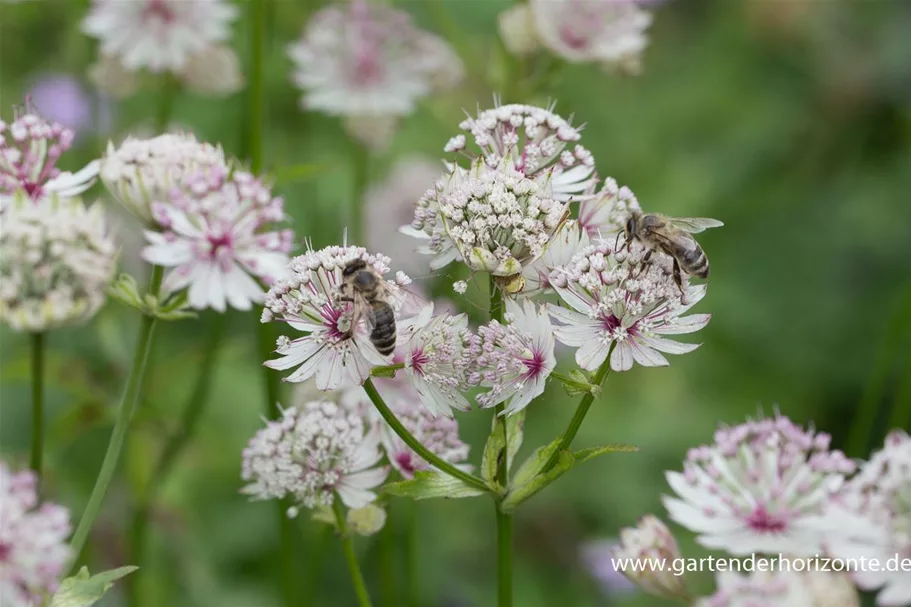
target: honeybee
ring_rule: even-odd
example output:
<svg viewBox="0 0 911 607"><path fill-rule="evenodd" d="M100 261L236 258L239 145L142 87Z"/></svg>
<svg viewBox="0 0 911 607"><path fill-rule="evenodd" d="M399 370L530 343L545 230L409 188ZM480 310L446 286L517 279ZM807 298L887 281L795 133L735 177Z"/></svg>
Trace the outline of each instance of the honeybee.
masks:
<svg viewBox="0 0 911 607"><path fill-rule="evenodd" d="M339 287L339 300L353 303L353 311L350 330L353 332L360 318L365 318L370 329L370 341L381 355L388 356L395 350L397 335L394 308L388 301L389 289L384 278L362 259L354 259L342 269L343 282Z"/></svg>
<svg viewBox="0 0 911 607"><path fill-rule="evenodd" d="M673 272L675 282L683 293L681 273L707 279L709 272L709 262L702 248L690 234L703 232L707 228L724 226L721 221L708 218L675 218L657 214L644 214L634 210L626 221L625 232L627 247L634 239L649 249L646 259L656 250L666 253L674 260Z"/></svg>

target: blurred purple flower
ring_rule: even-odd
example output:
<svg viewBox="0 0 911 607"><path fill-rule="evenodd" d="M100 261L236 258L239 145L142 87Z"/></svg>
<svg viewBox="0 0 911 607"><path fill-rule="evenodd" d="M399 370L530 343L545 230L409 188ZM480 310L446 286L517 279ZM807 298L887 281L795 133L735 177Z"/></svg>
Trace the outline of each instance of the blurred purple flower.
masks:
<svg viewBox="0 0 911 607"><path fill-rule="evenodd" d="M596 540L587 542L580 547L580 555L583 566L598 583L604 595L609 596L622 595L630 593L636 589L635 584L625 577L623 573L614 566L614 550L619 547L619 542L614 540Z"/></svg>
<svg viewBox="0 0 911 607"><path fill-rule="evenodd" d="M77 137L94 130L92 105L93 101L92 97L86 89L74 77L64 74L51 73L43 75L37 79L28 94L31 101L40 114L51 122L56 122L74 131Z"/></svg>

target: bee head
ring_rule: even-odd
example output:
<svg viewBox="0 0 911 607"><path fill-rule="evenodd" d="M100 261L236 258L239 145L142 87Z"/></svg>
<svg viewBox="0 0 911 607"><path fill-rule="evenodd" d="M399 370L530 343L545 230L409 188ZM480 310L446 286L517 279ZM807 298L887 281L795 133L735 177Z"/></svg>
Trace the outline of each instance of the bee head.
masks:
<svg viewBox="0 0 911 607"><path fill-rule="evenodd" d="M366 268L366 262L362 259L358 258L346 264L342 271L343 277L349 277L354 274Z"/></svg>
<svg viewBox="0 0 911 607"><path fill-rule="evenodd" d="M630 215L626 222L624 232L626 239L626 243L629 244L635 237L639 221L641 216L636 212L630 214Z"/></svg>

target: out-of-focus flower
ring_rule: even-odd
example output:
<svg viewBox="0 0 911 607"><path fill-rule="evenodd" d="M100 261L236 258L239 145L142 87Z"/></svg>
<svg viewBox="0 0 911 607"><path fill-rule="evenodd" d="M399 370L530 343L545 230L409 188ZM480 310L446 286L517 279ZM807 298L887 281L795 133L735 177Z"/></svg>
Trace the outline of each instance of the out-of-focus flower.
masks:
<svg viewBox="0 0 911 607"><path fill-rule="evenodd" d="M139 72L127 69L117 57L105 55L101 55L96 62L89 66L87 74L90 82L97 88L99 92L117 99L124 99L132 95L139 90L141 83Z"/></svg>
<svg viewBox="0 0 911 607"><path fill-rule="evenodd" d="M527 4L521 3L512 6L501 12L498 18L498 28L500 36L507 50L514 55L522 56L530 54L539 48L533 17Z"/></svg>
<svg viewBox="0 0 911 607"><path fill-rule="evenodd" d="M102 54L118 58L127 70L147 69L155 73L167 71L178 73L185 69L191 56L213 44L227 41L230 36L230 24L237 15L237 8L225 0L136 0L132 1L114 0L93 0L91 9L82 23L83 32L100 40Z"/></svg>
<svg viewBox="0 0 911 607"><path fill-rule="evenodd" d="M768 572L758 572L743 576L735 572L727 571L716 574L716 593L710 597L697 601L694 607L817 607L798 573L784 571Z"/></svg>
<svg viewBox="0 0 911 607"><path fill-rule="evenodd" d="M38 506L37 479L32 471L13 473L4 462L0 462L0 603L5 607L32 607L54 592L70 556L70 550L66 542L71 530L68 510L63 507L47 502Z"/></svg>
<svg viewBox="0 0 911 607"><path fill-rule="evenodd" d="M810 568L800 575L803 584L812 601L812 607L860 607L861 602L859 594L850 577L847 573L830 571L822 571Z"/></svg>
<svg viewBox="0 0 911 607"><path fill-rule="evenodd" d="M349 136L358 141L368 150L372 152L381 152L386 150L393 140L400 120L394 116L347 116L343 122L344 129Z"/></svg>
<svg viewBox="0 0 911 607"><path fill-rule="evenodd" d="M840 534L832 534L827 543L832 555L845 559L879 559L880 563L911 558L911 438L904 431L894 430L887 437L883 449L875 453L847 485L839 498L839 502L861 516L876 528L877 532L846 538ZM901 569L890 571L885 567L877 568L868 567L851 572L859 587L868 590L879 590L877 605L893 607L911 604L911 575Z"/></svg>
<svg viewBox="0 0 911 607"><path fill-rule="evenodd" d="M104 302L106 289L113 278L116 264L116 247L108 232L101 205L87 209L79 199L54 197L37 206L20 192L13 200L0 225L0 319L16 331L44 331L64 325L84 322L93 316Z"/></svg>
<svg viewBox="0 0 911 607"><path fill-rule="evenodd" d="M191 55L180 75L180 79L194 92L211 95L227 95L235 93L243 87L244 81L241 71L239 58L232 48L224 45L210 45Z"/></svg>
<svg viewBox="0 0 911 607"><path fill-rule="evenodd" d="M661 353L682 354L696 349L699 345L676 342L662 335L691 333L704 327L711 317L707 314L681 316L705 296L706 285L692 286L685 284L683 294L673 279L671 264L659 259L644 260L645 250L635 245L629 250L614 252L612 242L599 241L576 254L568 264L557 268L550 274L550 283L569 308L549 305L550 314L563 325L555 329L556 338L568 346L577 348L576 361L583 369L596 371L606 359L612 344L616 343L610 362L612 370L623 371L631 369L634 362L644 366L660 366L670 364Z"/></svg>
<svg viewBox="0 0 911 607"><path fill-rule="evenodd" d="M168 202L172 188L180 184L189 175L199 170L217 168L227 171L230 167L221 148L202 142L198 142L194 136L186 133L168 133L149 139L138 139L129 137L117 148L109 142L107 153L101 162L101 179L113 195L129 210L148 226L155 226L152 210L152 202Z"/></svg>
<svg viewBox="0 0 911 607"><path fill-rule="evenodd" d="M361 508L377 499L373 489L385 480L389 469L376 466L382 456L379 446L379 436L360 415L328 401L313 401L284 411L280 420L270 422L253 437L243 453L242 479L250 483L242 491L260 500L292 497L296 503L307 508L333 505L336 494L348 508Z"/></svg>
<svg viewBox="0 0 911 607"><path fill-rule="evenodd" d="M545 390L546 381L556 364L554 334L546 308L527 299L521 304L507 299L506 309L511 321L506 326L494 320L478 328L480 354L476 359L477 368L475 372L480 385L491 390L477 396L477 403L485 409L501 403L506 404L502 415L511 415L523 409Z"/></svg>
<svg viewBox="0 0 911 607"><path fill-rule="evenodd" d="M354 116L404 116L414 111L417 102L442 84L454 85L460 77L462 66L445 41L414 26L408 13L383 4L352 0L347 6L333 5L319 10L306 25L301 39L288 47L288 53L295 64L294 83L304 91L301 103L303 108L333 115Z"/></svg>
<svg viewBox="0 0 911 607"><path fill-rule="evenodd" d="M520 293L524 296L531 296L551 288L549 276L557 268L569 263L579 251L589 246L590 242L587 232L581 229L578 221L572 220L564 223L561 229L545 250L542 256L523 269L522 275L526 282Z"/></svg>
<svg viewBox="0 0 911 607"><path fill-rule="evenodd" d="M580 549L581 561L585 568L598 583L603 594L608 597L627 594L636 589L636 585L631 582L618 567L614 551L620 544L615 540L595 540L584 543Z"/></svg>
<svg viewBox="0 0 911 607"><path fill-rule="evenodd" d="M614 553L616 558L641 563L669 563L681 556L675 539L665 524L652 514L642 517L636 527L623 529L621 533L621 541ZM649 594L669 599L678 599L685 600L688 596L685 578L666 567L641 568L630 566L623 573L633 582Z"/></svg>
<svg viewBox="0 0 911 607"><path fill-rule="evenodd" d="M368 188L365 195L365 221L364 230L368 247L372 250L382 249L389 252L390 257L397 262L398 268L412 276L416 277L428 274L428 263L422 255L415 255L415 241L397 230L412 219L415 203L439 178L442 172L442 164L419 157L406 157L396 162L383 182L375 184Z"/></svg>
<svg viewBox="0 0 911 607"><path fill-rule="evenodd" d="M829 448L831 436L804 430L785 417L778 415L716 430L714 444L691 449L684 464L684 472L667 472L666 477L676 496L663 499L672 520L699 534L697 540L708 548L724 550L735 555L762 553L812 556L823 553L824 540L842 534L863 534L870 526L835 504L833 499L856 465L841 452Z"/></svg>
<svg viewBox="0 0 911 607"><path fill-rule="evenodd" d="M75 132L57 123L50 123L28 106L12 123L0 122L0 214L12 198L15 192L21 190L33 201L40 202L55 194L65 197L77 196L90 187L98 173L98 161L93 161L76 173L62 172L56 167L56 163L64 152L71 147Z"/></svg>
<svg viewBox="0 0 911 607"><path fill-rule="evenodd" d="M648 43L646 32L652 21L652 15L642 8L636 0L529 0L529 6L540 42L552 52L564 60L575 63L594 62L608 68L634 73L641 69L640 58Z"/></svg>
<svg viewBox="0 0 911 607"><path fill-rule="evenodd" d="M300 382L315 376L317 389L332 390L361 385L368 376L373 366L388 363L370 342L366 318L361 318L352 326L354 306L339 299L339 287L342 282L342 269L353 260L362 259L382 277L388 272L390 260L387 256L368 254L365 248L332 246L316 251L309 251L291 260L288 272L272 285L266 297L262 321L269 322L276 319L286 322L293 328L308 334L293 341L285 335L279 338L276 351L281 358L265 362L266 366L278 370L297 369L283 381ZM386 281L391 305L396 309L398 322L405 307L400 288L411 281L400 271L392 281Z"/></svg>
<svg viewBox="0 0 911 607"><path fill-rule="evenodd" d="M66 74L44 74L33 83L27 96L37 112L50 122L59 124L73 131L76 137L93 129L93 98L75 78Z"/></svg>
<svg viewBox="0 0 911 607"><path fill-rule="evenodd" d="M254 277L269 285L285 272L293 237L292 230L267 231L267 226L286 219L283 199L271 195L270 189L249 173L238 171L230 173L222 166L212 166L189 175L172 192L168 202L155 202L152 206L153 217L163 231L145 230L149 244L141 254L148 263L174 268L165 278L162 286L167 293L188 288L188 304L195 309L212 308L222 313L228 305L240 310L248 310L265 299L263 290Z"/></svg>
<svg viewBox="0 0 911 607"><path fill-rule="evenodd" d="M583 197L580 203L578 220L579 224L588 234L591 238L614 239L617 234L624 231L626 222L633 211L641 212L641 208L633 192L627 186L619 187L614 178L607 178L602 186L600 191L589 196Z"/></svg>
<svg viewBox="0 0 911 607"><path fill-rule="evenodd" d="M384 527L387 517L386 511L382 508L372 503L359 508L350 509L346 516L348 528L352 531L363 536L370 536L375 534L380 531Z"/></svg>

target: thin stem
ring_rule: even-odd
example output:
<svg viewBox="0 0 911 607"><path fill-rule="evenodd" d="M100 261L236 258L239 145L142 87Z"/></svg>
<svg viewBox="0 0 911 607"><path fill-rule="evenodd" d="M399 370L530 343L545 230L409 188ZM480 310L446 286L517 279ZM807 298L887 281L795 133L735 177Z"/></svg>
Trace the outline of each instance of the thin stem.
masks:
<svg viewBox="0 0 911 607"><path fill-rule="evenodd" d="M32 435L30 459L30 467L40 479L42 472L42 468L44 441L44 332L31 333L31 382L32 404Z"/></svg>
<svg viewBox="0 0 911 607"><path fill-rule="evenodd" d="M911 353L907 354L903 371L898 375L901 379L895 394L894 404L889 419L887 430L899 428L903 429L911 427Z"/></svg>
<svg viewBox="0 0 911 607"><path fill-rule="evenodd" d="M166 130L173 110L173 105L180 87L179 83L175 77L169 73L162 75L162 87L155 120L155 134L161 134Z"/></svg>
<svg viewBox="0 0 911 607"><path fill-rule="evenodd" d="M378 543L380 579L380 604L384 607L401 607L397 595L398 584L396 578L396 541L391 509L387 508L388 515L385 525L377 536Z"/></svg>
<svg viewBox="0 0 911 607"><path fill-rule="evenodd" d="M303 586L307 592L304 598L303 605L308 606L316 605L318 597L317 591L322 573L326 549L333 531L330 526L322 523L315 523L318 527L316 531L315 539L311 538L311 547Z"/></svg>
<svg viewBox="0 0 911 607"><path fill-rule="evenodd" d="M489 309L491 319L502 323L504 319L504 304L502 291L496 282L495 277L491 274L489 282Z"/></svg>
<svg viewBox="0 0 911 607"><path fill-rule="evenodd" d="M104 497L117 466L120 454L134 410L138 401L149 355L156 321L156 317L144 315L142 318L132 366L116 417L115 423L103 462L87 505L71 541L73 560L70 566L71 570L85 545L92 526L98 514ZM157 297L161 283L163 271L162 266L153 266L152 274L149 292Z"/></svg>
<svg viewBox="0 0 911 607"><path fill-rule="evenodd" d="M249 138L247 142L251 172L256 174L262 169L263 153L263 139L265 115L264 111L265 99L265 37L267 6L268 0L251 0L250 5L251 47L250 63L249 110L247 118L249 129Z"/></svg>
<svg viewBox="0 0 911 607"><path fill-rule="evenodd" d="M552 468L557 462L559 458L559 454L570 448L575 436L583 423L585 417L595 398L595 392L588 392L582 398L573 416L567 429L564 433L557 449L551 456L543 468L545 472ZM600 387L603 383L609 374L611 369L610 364L611 358L616 342L612 342L606 358L597 371L592 384Z"/></svg>
<svg viewBox="0 0 911 607"><path fill-rule="evenodd" d="M478 489L489 492L489 488L483 480L459 469L430 451L417 440L400 422L386 404L376 389L371 379L367 378L363 386L365 391L379 413L396 434L416 453L435 468L468 484Z"/></svg>
<svg viewBox="0 0 911 607"><path fill-rule="evenodd" d="M497 532L497 568L498 590L498 607L511 607L513 602L513 588L512 584L513 576L513 520L512 515L500 511L499 505L495 503L495 508Z"/></svg>
<svg viewBox="0 0 911 607"><path fill-rule="evenodd" d="M420 602L419 581L419 553L420 527L419 506L415 501L405 504L408 508L406 523L405 554L406 580L406 607L418 607Z"/></svg>
<svg viewBox="0 0 911 607"><path fill-rule="evenodd" d="M372 607L365 583L358 564L352 541L348 533L345 513L341 504L340 498L336 494L333 504L333 509L335 516L336 522L349 570L360 607Z"/></svg>
<svg viewBox="0 0 911 607"><path fill-rule="evenodd" d="M353 184L347 225L348 231L348 245L365 246L364 236L365 224L363 213L365 205L364 196L368 179L369 153L365 146L359 142L352 139L352 178Z"/></svg>

